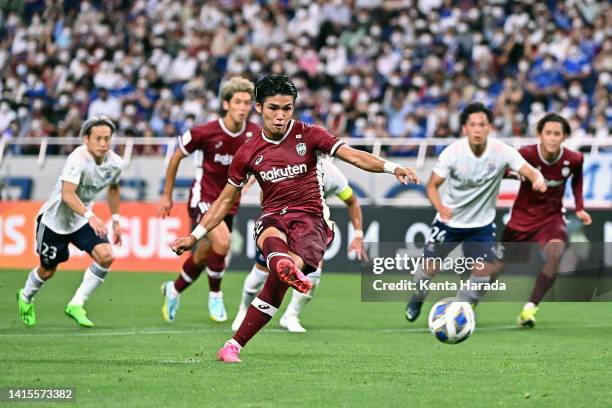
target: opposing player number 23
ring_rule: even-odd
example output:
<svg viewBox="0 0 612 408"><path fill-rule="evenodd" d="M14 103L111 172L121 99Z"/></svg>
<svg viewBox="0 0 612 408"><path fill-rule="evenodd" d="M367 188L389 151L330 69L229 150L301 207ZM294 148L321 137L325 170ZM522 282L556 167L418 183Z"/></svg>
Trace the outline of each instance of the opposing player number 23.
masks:
<svg viewBox="0 0 612 408"><path fill-rule="evenodd" d="M54 246L50 246L45 243L42 243L42 250L41 255L48 258L49 259L55 259L57 252L57 248Z"/></svg>

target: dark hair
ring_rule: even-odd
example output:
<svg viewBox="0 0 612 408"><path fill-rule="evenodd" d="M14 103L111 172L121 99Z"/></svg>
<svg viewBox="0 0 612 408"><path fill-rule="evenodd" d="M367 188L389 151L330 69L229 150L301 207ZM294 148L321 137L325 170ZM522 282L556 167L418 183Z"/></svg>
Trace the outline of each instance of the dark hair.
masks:
<svg viewBox="0 0 612 408"><path fill-rule="evenodd" d="M564 136L569 136L571 133L571 129L570 125L566 119L560 115L555 113L548 113L538 121L537 126L537 134L541 134L547 122L555 122L561 124Z"/></svg>
<svg viewBox="0 0 612 408"><path fill-rule="evenodd" d="M471 114L478 113L484 113L487 117L489 123L493 123L494 117L492 111L487 108L480 102L474 102L476 103L471 103L466 106L463 110L460 115L460 123L462 126L466 124L468 119Z"/></svg>
<svg viewBox="0 0 612 408"><path fill-rule="evenodd" d="M115 133L116 127L112 120L108 117L103 115L101 116L94 116L85 121L81 127L79 134L79 137L89 136L93 127L100 126L108 126L111 130L111 137Z"/></svg>
<svg viewBox="0 0 612 408"><path fill-rule="evenodd" d="M289 78L289 77L283 74L268 74L257 82L255 89L255 99L257 103L263 104L265 98L276 95L285 95L292 96L294 102L297 98L298 94L297 89L294 84Z"/></svg>

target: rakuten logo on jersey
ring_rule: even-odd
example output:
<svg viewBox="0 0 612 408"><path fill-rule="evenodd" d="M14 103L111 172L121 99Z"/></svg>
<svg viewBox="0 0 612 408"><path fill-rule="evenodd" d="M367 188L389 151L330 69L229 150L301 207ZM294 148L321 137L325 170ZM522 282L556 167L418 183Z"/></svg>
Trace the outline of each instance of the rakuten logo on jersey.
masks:
<svg viewBox="0 0 612 408"><path fill-rule="evenodd" d="M224 154L222 155L217 153L214 158L214 162L217 162L225 166L229 166L231 163L233 159L233 155L228 154Z"/></svg>
<svg viewBox="0 0 612 408"><path fill-rule="evenodd" d="M259 174L263 181L268 181L274 183L279 182L283 180L293 178L307 172L307 168L306 164L301 164L299 165L287 165L286 167L280 168L274 167L267 171L260 171Z"/></svg>
<svg viewBox="0 0 612 408"><path fill-rule="evenodd" d="M552 180L546 179L545 178L547 187L552 187L552 188L560 186L564 184L565 183L565 179L561 180Z"/></svg>

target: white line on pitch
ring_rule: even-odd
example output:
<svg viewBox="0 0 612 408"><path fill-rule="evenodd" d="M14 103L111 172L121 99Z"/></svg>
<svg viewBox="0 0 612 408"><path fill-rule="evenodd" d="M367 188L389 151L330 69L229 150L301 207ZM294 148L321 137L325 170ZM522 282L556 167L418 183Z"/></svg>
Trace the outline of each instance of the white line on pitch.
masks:
<svg viewBox="0 0 612 408"><path fill-rule="evenodd" d="M161 360L157 361L157 363L162 364L193 364L202 363L203 360L199 359L188 359L186 360Z"/></svg>
<svg viewBox="0 0 612 408"><path fill-rule="evenodd" d="M176 334L222 333L231 333L231 330L223 328L214 329L208 328L200 328L202 329L168 330L150 329L138 330L114 331L105 332L101 331L76 332L72 331L64 331L52 333L1 333L0 337L56 337L69 335L76 336L94 337L105 336L140 336L153 335ZM401 328L376 329L343 328L339 329L312 329L311 333L332 333L355 332L392 333L416 333L428 331L426 327L413 327ZM517 327L513 325L500 325L496 326L491 326L477 327L477 331L488 331L509 330ZM573 328L579 327L584 329L595 328L612 328L612 326L600 325L586 325L584 326L573 326ZM264 332L283 333L288 333L283 329L272 328L268 329L264 329ZM545 328L553 328L555 327L549 326Z"/></svg>

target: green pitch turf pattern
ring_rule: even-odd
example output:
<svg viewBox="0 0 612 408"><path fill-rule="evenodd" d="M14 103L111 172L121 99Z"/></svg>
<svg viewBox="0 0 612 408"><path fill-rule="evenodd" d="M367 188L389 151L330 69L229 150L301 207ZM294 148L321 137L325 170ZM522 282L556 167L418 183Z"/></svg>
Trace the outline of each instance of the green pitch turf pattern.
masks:
<svg viewBox="0 0 612 408"><path fill-rule="evenodd" d="M230 321L219 325L207 319L205 278L200 280L182 297L182 306L173 325L162 321L160 283L174 274L112 273L86 306L96 329L82 329L63 314L64 306L80 281L82 273L60 271L36 297L38 325L32 328L23 327L17 315L15 292L22 285L28 271L0 271L0 387L75 387L77 403L69 406L191 407L198 406L246 407L309 406L385 407L402 406L498 406L559 407L563 406L612 407L612 303L549 303L542 306L537 327L531 331L513 328L520 303L483 303L477 309L477 330L467 342L457 345L440 344L427 332L425 316L411 326L404 320L402 303L360 303L359 275L324 274L317 296L304 313L302 321L309 331L304 334L290 334L279 329L277 316L242 352L242 365L225 365L214 360L216 351L231 335L230 325L236 309L244 273L228 273L223 285ZM43 405L19 403L19 407Z"/></svg>

